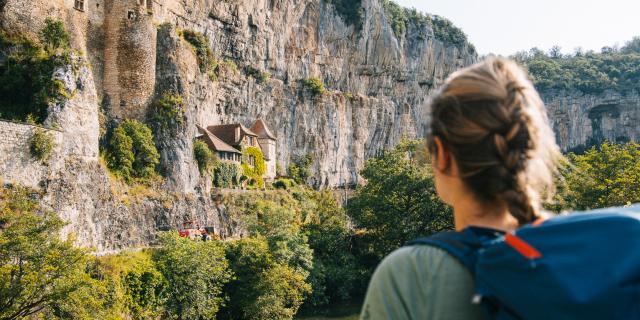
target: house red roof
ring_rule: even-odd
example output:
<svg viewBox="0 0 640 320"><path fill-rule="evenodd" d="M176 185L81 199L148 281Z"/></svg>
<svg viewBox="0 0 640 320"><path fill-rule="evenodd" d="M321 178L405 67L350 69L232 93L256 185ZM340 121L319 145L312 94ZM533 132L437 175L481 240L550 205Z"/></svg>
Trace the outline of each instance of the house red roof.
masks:
<svg viewBox="0 0 640 320"><path fill-rule="evenodd" d="M232 145L240 145L242 138L246 135L258 137L258 134L240 124L227 124L225 125L218 125L208 126L207 129L209 132L216 136L227 144Z"/></svg>
<svg viewBox="0 0 640 320"><path fill-rule="evenodd" d="M201 137L206 144L212 149L216 151L230 152L235 153L241 154L241 152L235 148L226 143L208 130L198 126L198 130L201 135Z"/></svg>
<svg viewBox="0 0 640 320"><path fill-rule="evenodd" d="M276 140L275 136L273 135L266 125L262 119L258 119L253 125L250 129L257 134L259 138L267 138L272 140Z"/></svg>

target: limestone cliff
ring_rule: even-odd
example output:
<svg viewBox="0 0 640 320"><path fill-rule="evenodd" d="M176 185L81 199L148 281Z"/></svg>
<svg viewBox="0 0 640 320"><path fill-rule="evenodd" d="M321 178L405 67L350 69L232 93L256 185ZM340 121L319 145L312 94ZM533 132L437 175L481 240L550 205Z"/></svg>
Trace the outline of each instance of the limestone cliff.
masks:
<svg viewBox="0 0 640 320"><path fill-rule="evenodd" d="M467 43L449 43L439 40L429 26L408 23L407 30L397 36L380 0L361 0L361 21L348 23L331 5L321 0L31 0L7 0L0 2L0 21L2 29L36 36L48 16L62 20L72 36L72 46L78 53L80 72L61 70L55 74L74 95L62 105L52 105L46 124L59 128L55 135L59 142L55 158L49 164L35 164L26 156L1 158L2 179L41 187L50 206L71 222L66 231L74 232L82 244L95 246L101 251L148 243L158 229L176 228L186 219L195 218L233 232L223 209L211 199L211 177L201 177L193 158L192 144L198 126L239 122L248 125L257 118L263 118L277 137L277 161L283 169L295 157L310 153L315 156L313 186L320 187L359 183L357 172L365 159L398 142L402 136L416 137L424 134L426 98L452 71L476 61L476 55ZM147 194L119 185L110 179L98 156L101 135L114 124L126 118L145 120L150 102L167 89L181 94L186 102L185 121L176 135L156 136L166 183ZM200 71L193 47L179 36L179 31L188 29L204 33L219 63L225 61L215 80ZM329 91L318 97L304 89L303 79L320 77ZM24 138L31 128L6 129ZM18 142L2 141L3 150L14 150ZM252 70L271 76L256 79Z"/></svg>
<svg viewBox="0 0 640 320"><path fill-rule="evenodd" d="M634 91L623 93L611 90L607 90L599 94L587 94L576 90L570 91L550 91L542 91L542 97L548 109L550 119L553 125L557 140L562 150L567 151L579 149L598 143L604 140L615 142L640 141L640 95Z"/></svg>

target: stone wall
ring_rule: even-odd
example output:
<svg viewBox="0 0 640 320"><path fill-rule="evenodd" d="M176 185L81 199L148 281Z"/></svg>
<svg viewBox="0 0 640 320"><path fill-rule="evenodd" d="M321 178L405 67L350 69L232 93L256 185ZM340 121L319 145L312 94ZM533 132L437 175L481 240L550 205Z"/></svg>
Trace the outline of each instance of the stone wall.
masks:
<svg viewBox="0 0 640 320"><path fill-rule="evenodd" d="M0 120L0 162L0 181L7 183L17 183L32 187L39 187L40 182L48 178L54 170L54 168L61 165L61 160L62 131L46 129L42 127ZM52 136L56 146L53 151L48 161L44 163L31 155L30 148L30 140L36 130L43 130Z"/></svg>

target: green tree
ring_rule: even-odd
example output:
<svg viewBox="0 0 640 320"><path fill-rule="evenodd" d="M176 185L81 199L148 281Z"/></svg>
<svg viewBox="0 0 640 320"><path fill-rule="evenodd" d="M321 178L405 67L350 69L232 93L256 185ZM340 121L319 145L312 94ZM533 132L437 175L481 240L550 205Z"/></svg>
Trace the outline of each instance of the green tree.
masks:
<svg viewBox="0 0 640 320"><path fill-rule="evenodd" d="M297 158L292 161L287 168L288 174L296 183L301 184L306 184L308 179L312 176L311 167L313 163L313 157L311 154L307 154L307 155Z"/></svg>
<svg viewBox="0 0 640 320"><path fill-rule="evenodd" d="M153 123L158 126L158 129L167 130L171 133L175 133L176 129L184 123L184 117L185 109L182 96L173 93L169 91L165 92L151 104L150 113L150 118Z"/></svg>
<svg viewBox="0 0 640 320"><path fill-rule="evenodd" d="M180 237L174 232L166 232L159 236L161 248L156 251L153 257L158 269L167 281L166 296L166 309L173 319L215 319L217 313L224 300L222 289L225 284L231 280L232 274L229 269L227 260L221 243L216 241L202 242Z"/></svg>
<svg viewBox="0 0 640 320"><path fill-rule="evenodd" d="M311 214L307 216L307 221L302 230L308 237L309 246L313 249L313 268L309 280L313 288L312 293L304 304L310 307L315 307L337 303L347 302L365 290L359 283L368 281L362 277L362 269L359 265L353 247L353 235L348 225L348 218L343 208L339 206L332 194L328 191L309 192L313 205L309 210Z"/></svg>
<svg viewBox="0 0 640 320"><path fill-rule="evenodd" d="M566 185L561 184L564 192L559 194L565 204L563 209L581 209L579 210L626 205L632 203L640 202L640 144L633 142L629 142L625 144L614 144L605 141L602 145L593 147L581 155L569 154L570 167L563 172Z"/></svg>
<svg viewBox="0 0 640 320"><path fill-rule="evenodd" d="M45 21L45 26L42 31L41 29L40 36L43 44L48 51L54 51L58 49L65 49L69 47L70 43L70 37L66 30L62 21L58 20L54 20L48 17Z"/></svg>
<svg viewBox="0 0 640 320"><path fill-rule="evenodd" d="M346 208L349 215L353 220L357 228L362 229L364 233L364 239L367 249L375 258L380 259L395 249L414 238L453 228L453 222L451 210L439 200L435 190L432 174L428 165L420 165L416 159L423 145L421 141L413 141L403 140L395 149L384 152L381 156L367 160L360 174L367 180L366 184L358 188L354 197L350 199Z"/></svg>
<svg viewBox="0 0 640 320"><path fill-rule="evenodd" d="M33 134L29 141L29 145L31 154L39 160L45 162L47 161L56 145L51 135L42 129L38 128L35 129Z"/></svg>
<svg viewBox="0 0 640 320"><path fill-rule="evenodd" d="M140 178L145 179L150 178L156 175L156 167L159 162L159 155L154 143L153 134L150 128L146 125L136 120L130 119L124 122L114 129L109 145L107 157L107 163L110 169L114 171L124 178L128 180L132 178Z"/></svg>
<svg viewBox="0 0 640 320"><path fill-rule="evenodd" d="M60 240L58 236L64 224L55 214L40 207L32 191L20 187L2 188L0 190L0 319L16 319L27 318L37 314L47 314L49 318L63 318L67 315L90 315L101 308L100 302L95 299L91 289L93 281L85 271L89 258L85 251L73 246L72 239ZM84 301L77 306L73 301Z"/></svg>

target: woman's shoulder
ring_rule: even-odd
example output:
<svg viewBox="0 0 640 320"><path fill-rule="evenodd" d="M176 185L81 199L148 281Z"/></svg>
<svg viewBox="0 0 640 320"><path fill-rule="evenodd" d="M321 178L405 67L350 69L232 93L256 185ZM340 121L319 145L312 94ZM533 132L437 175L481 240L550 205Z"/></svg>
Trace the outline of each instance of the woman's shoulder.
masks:
<svg viewBox="0 0 640 320"><path fill-rule="evenodd" d="M363 319L381 319L385 317L370 316L376 314L400 319L449 318L453 315L474 319L479 313L476 306L470 304L473 293L473 279L469 271L452 256L439 248L425 245L414 245L400 248L388 255L380 264L373 275L365 301L363 312Z"/></svg>

